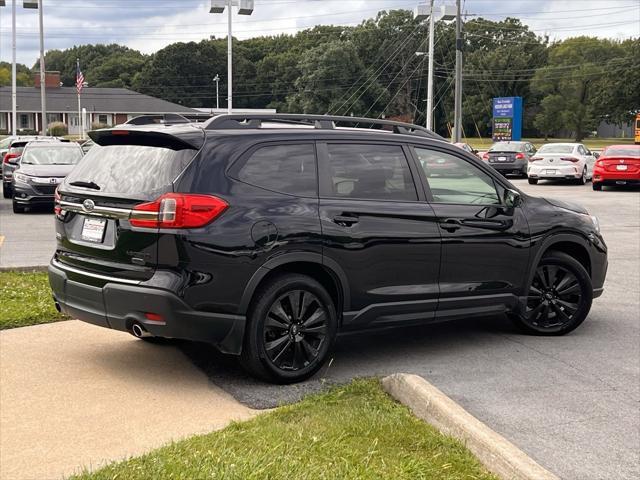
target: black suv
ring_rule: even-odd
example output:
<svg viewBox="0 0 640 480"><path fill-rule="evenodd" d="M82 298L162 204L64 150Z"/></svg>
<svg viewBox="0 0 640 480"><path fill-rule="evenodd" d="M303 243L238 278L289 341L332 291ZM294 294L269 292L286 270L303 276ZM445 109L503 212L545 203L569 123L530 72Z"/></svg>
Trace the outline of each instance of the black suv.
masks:
<svg viewBox="0 0 640 480"><path fill-rule="evenodd" d="M237 355L248 370L261 378L283 383L303 380L318 371L330 354L336 335L342 332L508 313L528 333L559 336L576 328L588 314L593 298L601 295L607 267L607 250L596 219L579 206L525 195L486 164L421 127L383 120L301 115L220 115L200 125L126 125L89 134L97 144L58 188L56 211L57 249L48 271L57 308L80 320L146 337L168 337L209 342L225 353ZM431 176L429 169L444 159L448 167Z"/></svg>

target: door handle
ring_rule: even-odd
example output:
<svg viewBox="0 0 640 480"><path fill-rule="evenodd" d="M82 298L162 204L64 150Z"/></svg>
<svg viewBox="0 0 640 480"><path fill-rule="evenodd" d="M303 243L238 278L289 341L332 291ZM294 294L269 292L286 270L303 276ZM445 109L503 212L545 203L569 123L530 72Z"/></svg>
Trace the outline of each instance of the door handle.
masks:
<svg viewBox="0 0 640 480"><path fill-rule="evenodd" d="M462 224L462 220L455 218L449 218L439 222L440 227L445 230L449 232L452 232L461 228Z"/></svg>
<svg viewBox="0 0 640 480"><path fill-rule="evenodd" d="M514 221L492 220L483 220L473 219L471 220L463 220L462 225L474 228L480 228L485 229L496 230L500 231L509 229L512 225Z"/></svg>
<svg viewBox="0 0 640 480"><path fill-rule="evenodd" d="M333 222L341 226L345 226L348 227L358 223L359 220L357 216L349 215L337 215L333 217Z"/></svg>

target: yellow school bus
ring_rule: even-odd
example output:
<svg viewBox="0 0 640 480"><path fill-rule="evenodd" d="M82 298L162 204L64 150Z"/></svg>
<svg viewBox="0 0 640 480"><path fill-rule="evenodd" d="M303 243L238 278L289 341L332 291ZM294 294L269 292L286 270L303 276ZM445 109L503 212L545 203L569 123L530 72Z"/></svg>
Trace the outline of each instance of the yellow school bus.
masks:
<svg viewBox="0 0 640 480"><path fill-rule="evenodd" d="M635 144L640 144L640 114L639 112L636 116L635 123Z"/></svg>

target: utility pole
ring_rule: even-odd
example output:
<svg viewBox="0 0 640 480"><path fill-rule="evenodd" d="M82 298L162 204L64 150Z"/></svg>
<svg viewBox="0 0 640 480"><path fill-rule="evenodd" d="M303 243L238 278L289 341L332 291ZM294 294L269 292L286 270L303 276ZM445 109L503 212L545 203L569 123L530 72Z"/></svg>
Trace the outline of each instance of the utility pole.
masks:
<svg viewBox="0 0 640 480"><path fill-rule="evenodd" d="M12 135L17 136L17 79L16 56L16 0L13 0L12 5L12 118L11 122L12 124Z"/></svg>
<svg viewBox="0 0 640 480"><path fill-rule="evenodd" d="M228 0L228 101L228 113L232 115L233 101L233 90L232 86L233 78L233 55L232 50L233 46L232 29L232 7L233 3L232 0Z"/></svg>
<svg viewBox="0 0 640 480"><path fill-rule="evenodd" d="M462 114L462 72L463 54L462 50L463 44L462 35L461 0L456 0L456 55L455 78L455 89L454 112L454 126L452 140L455 143L460 142L461 138Z"/></svg>
<svg viewBox="0 0 640 480"><path fill-rule="evenodd" d="M39 22L40 44L40 80L42 119L42 134L47 136L47 119L46 96L46 77L44 53L44 37L43 14L43 0L39 0Z"/></svg>
<svg viewBox="0 0 640 480"><path fill-rule="evenodd" d="M216 109L219 109L219 84L220 78L218 74L217 73L213 80L216 84Z"/></svg>
<svg viewBox="0 0 640 480"><path fill-rule="evenodd" d="M426 128L433 131L433 97L434 75L434 28L435 24L434 13L434 0L431 0L430 4L429 27L428 65L428 74L427 97Z"/></svg>

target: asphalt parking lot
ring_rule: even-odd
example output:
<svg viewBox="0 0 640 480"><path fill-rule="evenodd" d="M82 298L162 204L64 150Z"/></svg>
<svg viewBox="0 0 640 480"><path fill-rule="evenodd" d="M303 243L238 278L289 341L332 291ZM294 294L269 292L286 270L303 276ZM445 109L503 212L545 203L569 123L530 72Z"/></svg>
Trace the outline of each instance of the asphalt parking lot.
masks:
<svg viewBox="0 0 640 480"><path fill-rule="evenodd" d="M567 336L556 338L524 336L516 333L506 319L501 317L340 338L332 360L322 373L310 381L294 386L273 386L252 381L230 360L199 344L182 344L183 351L206 372L211 381L251 407L265 408L293 401L330 383L341 382L357 377L406 372L422 375L472 413L527 452L537 461L565 479L640 479L640 219L640 192L631 190L592 191L591 186L542 183L532 187L524 180L513 180L515 184L527 193L581 203L600 218L602 230L609 247L609 271L603 296L595 301L590 316L581 327ZM46 263L55 244L51 215L45 212L14 216L9 201L1 200L0 205L0 235L5 237L0 253L0 266Z"/></svg>

